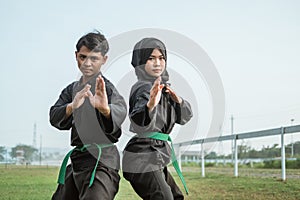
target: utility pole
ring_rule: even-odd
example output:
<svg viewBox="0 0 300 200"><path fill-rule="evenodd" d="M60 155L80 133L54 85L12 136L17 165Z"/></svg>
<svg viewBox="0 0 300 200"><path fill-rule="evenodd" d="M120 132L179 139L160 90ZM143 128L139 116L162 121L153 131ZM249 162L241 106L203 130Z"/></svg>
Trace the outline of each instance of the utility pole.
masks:
<svg viewBox="0 0 300 200"><path fill-rule="evenodd" d="M8 157L7 159L8 155L7 157L8 153L8 152L7 148L5 148L6 151L5 156L5 168L7 168L8 164Z"/></svg>
<svg viewBox="0 0 300 200"><path fill-rule="evenodd" d="M37 129L36 123L34 123L33 132L33 144L32 144L35 149L37 147L36 142L36 127Z"/></svg>
<svg viewBox="0 0 300 200"><path fill-rule="evenodd" d="M231 142L231 152L232 150L231 158L233 164L233 156L234 152L233 139ZM234 131L233 127L233 123L234 119L232 114L231 116L231 134L232 136Z"/></svg>
<svg viewBox="0 0 300 200"><path fill-rule="evenodd" d="M39 163L41 167L42 159L42 135L40 135L40 143L39 156Z"/></svg>
<svg viewBox="0 0 300 200"><path fill-rule="evenodd" d="M293 133L291 133L291 156L293 159L294 155L294 150L293 137ZM291 122L291 127L293 124L294 120L292 117Z"/></svg>

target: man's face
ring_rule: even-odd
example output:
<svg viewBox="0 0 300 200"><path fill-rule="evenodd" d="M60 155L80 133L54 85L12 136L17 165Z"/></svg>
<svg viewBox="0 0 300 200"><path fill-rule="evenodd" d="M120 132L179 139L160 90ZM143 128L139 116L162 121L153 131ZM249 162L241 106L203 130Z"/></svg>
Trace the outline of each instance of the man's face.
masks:
<svg viewBox="0 0 300 200"><path fill-rule="evenodd" d="M151 76L156 77L158 77L164 72L165 68L165 63L166 65L165 59L161 52L157 49L154 49L146 63L145 67L145 71Z"/></svg>
<svg viewBox="0 0 300 200"><path fill-rule="evenodd" d="M76 56L77 63L80 70L81 71L84 78L89 78L96 74L100 72L100 69L102 65L106 62L107 56L104 56L100 53L102 52L94 52L90 50L85 46L82 46L78 52L75 52Z"/></svg>

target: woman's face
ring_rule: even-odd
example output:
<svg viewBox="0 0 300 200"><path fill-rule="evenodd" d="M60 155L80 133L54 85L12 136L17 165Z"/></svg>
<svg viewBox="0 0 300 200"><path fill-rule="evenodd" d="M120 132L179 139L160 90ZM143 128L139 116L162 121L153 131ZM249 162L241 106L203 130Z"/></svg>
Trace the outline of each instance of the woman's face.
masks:
<svg viewBox="0 0 300 200"><path fill-rule="evenodd" d="M147 61L145 65L145 70L150 76L157 77L162 76L160 75L164 72L166 63L165 59L162 53L158 49L154 49Z"/></svg>

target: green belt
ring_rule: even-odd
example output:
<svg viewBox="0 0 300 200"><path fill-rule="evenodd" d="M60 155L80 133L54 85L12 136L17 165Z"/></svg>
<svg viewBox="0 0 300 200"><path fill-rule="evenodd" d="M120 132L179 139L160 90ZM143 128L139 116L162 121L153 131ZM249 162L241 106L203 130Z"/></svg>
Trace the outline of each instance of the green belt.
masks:
<svg viewBox="0 0 300 200"><path fill-rule="evenodd" d="M169 135L170 134L166 134L158 132L149 132L151 133L146 133L138 134L138 137L142 137L155 139L165 141L169 141L171 144L171 151L172 149L171 156L173 166L175 169L183 185L187 195L188 193L188 189L185 181L181 171L179 167L178 161L177 161L173 145L171 138Z"/></svg>
<svg viewBox="0 0 300 200"><path fill-rule="evenodd" d="M67 164L70 157L70 156L74 150L77 151L85 152L87 149L88 148L94 146L97 148L98 148L98 154L97 161L94 168L92 173L91 176L90 180L89 187L91 187L94 181L96 170L101 156L102 150L102 148L109 147L109 146L113 146L113 144L86 144L81 147L76 147L68 152L64 158L61 166L58 178L58 183L63 184L65 183L65 179L66 169Z"/></svg>

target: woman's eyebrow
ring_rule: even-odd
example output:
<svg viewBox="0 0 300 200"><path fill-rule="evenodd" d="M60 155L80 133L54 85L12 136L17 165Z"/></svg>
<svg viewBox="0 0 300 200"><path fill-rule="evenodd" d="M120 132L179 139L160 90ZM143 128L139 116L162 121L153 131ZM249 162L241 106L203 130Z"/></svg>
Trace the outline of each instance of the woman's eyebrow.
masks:
<svg viewBox="0 0 300 200"><path fill-rule="evenodd" d="M148 57L165 57L162 55L157 55L159 56L151 55Z"/></svg>

